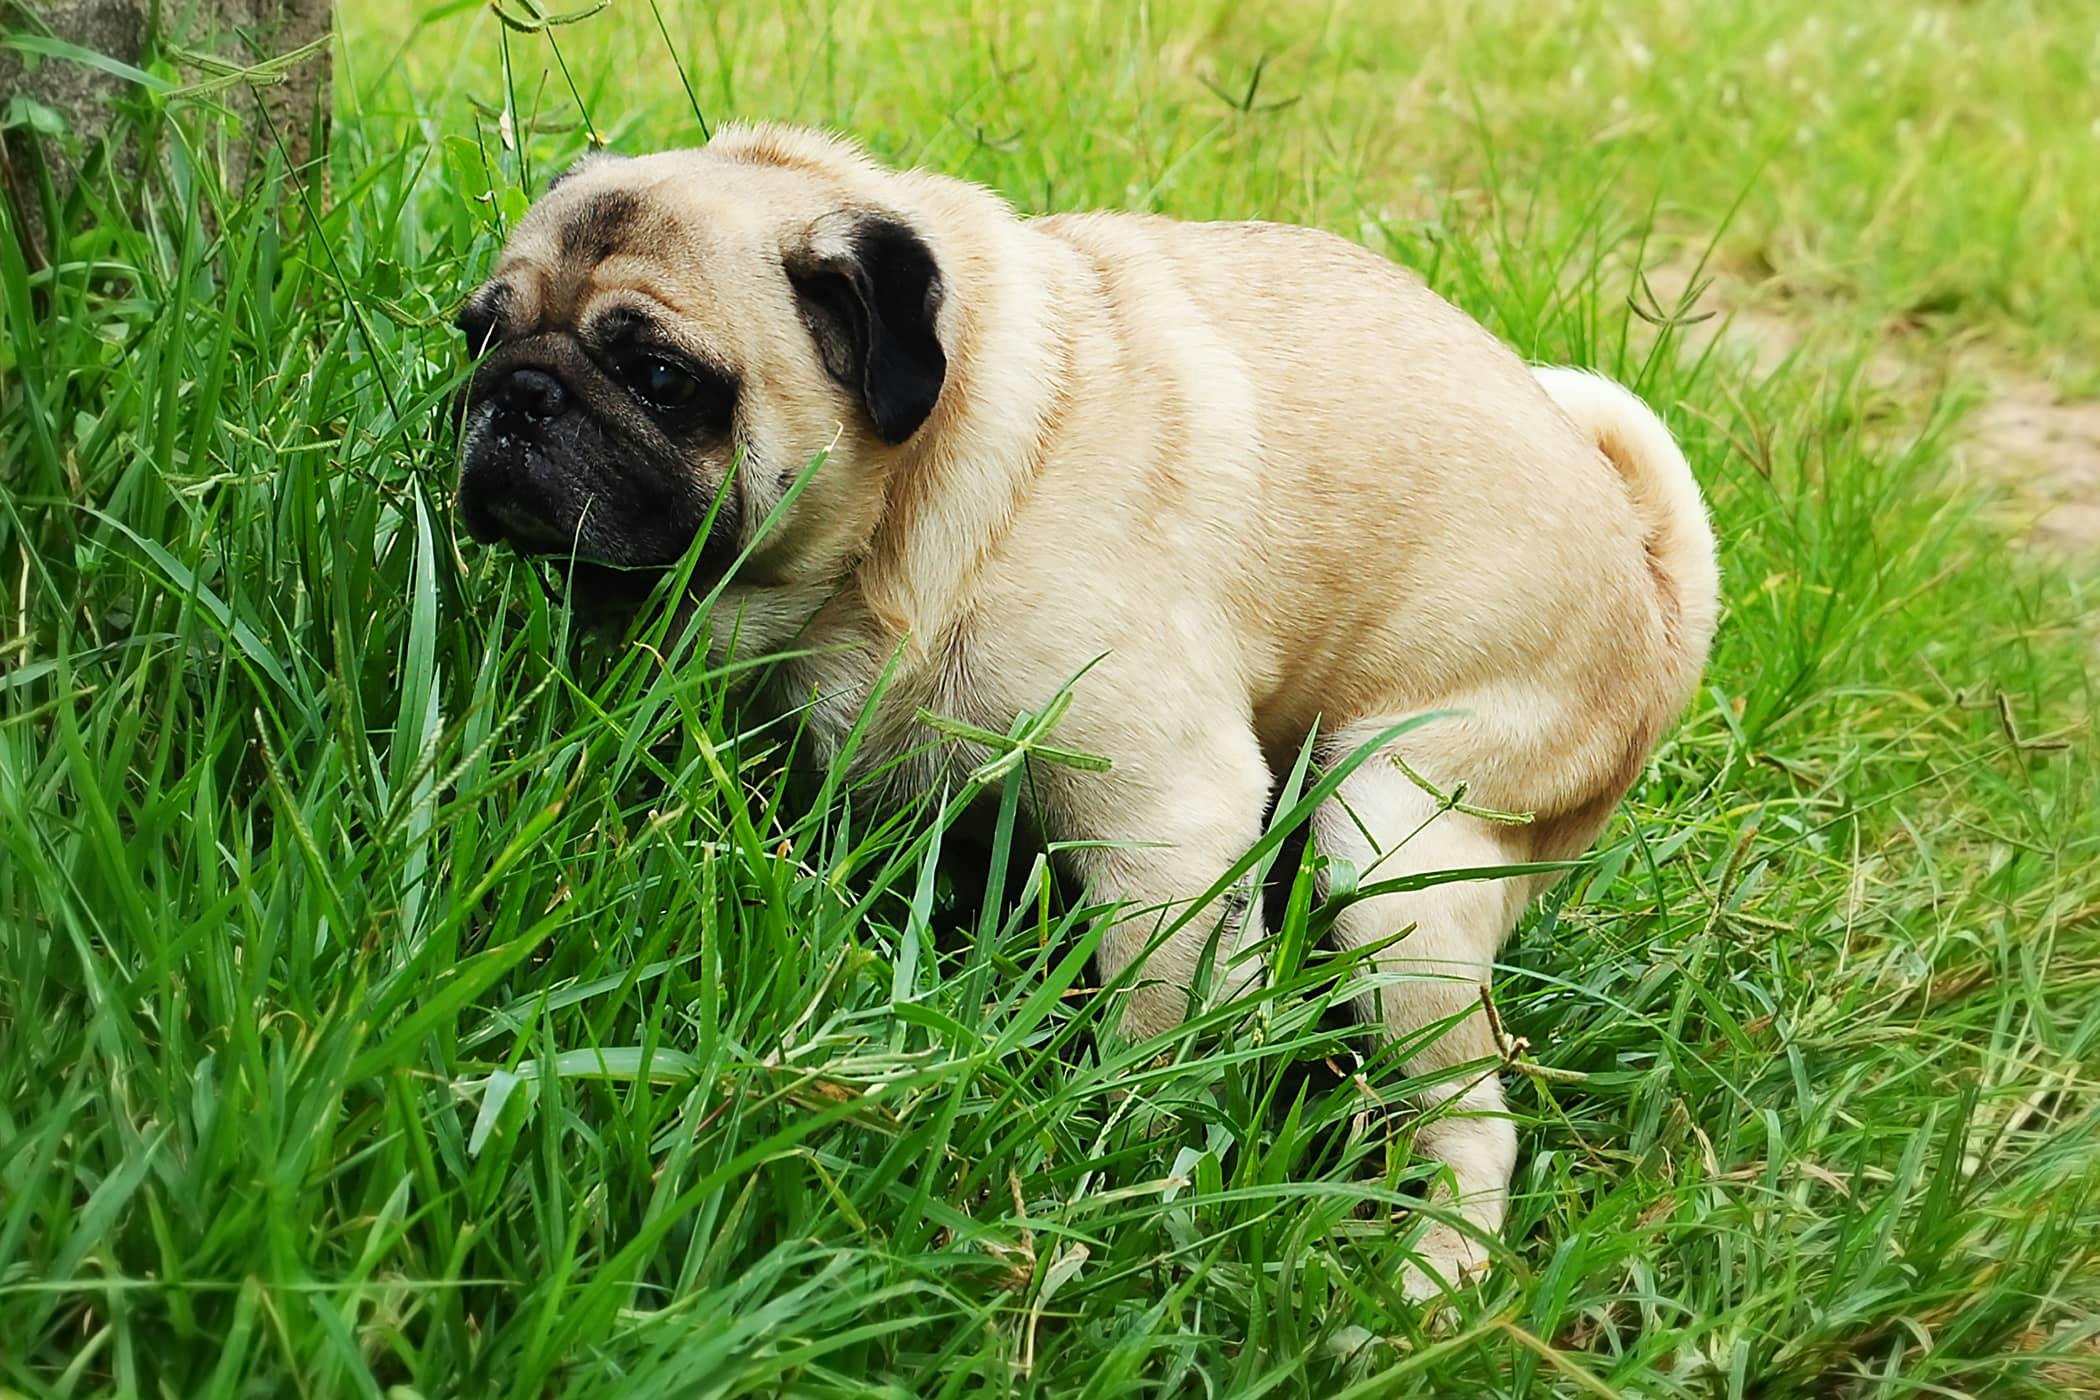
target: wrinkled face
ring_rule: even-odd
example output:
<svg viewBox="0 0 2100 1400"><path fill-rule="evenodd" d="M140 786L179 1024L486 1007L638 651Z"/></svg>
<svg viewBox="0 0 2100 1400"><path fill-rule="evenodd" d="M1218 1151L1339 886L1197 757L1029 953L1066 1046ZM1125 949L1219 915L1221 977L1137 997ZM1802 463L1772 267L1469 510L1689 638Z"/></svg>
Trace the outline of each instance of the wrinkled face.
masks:
<svg viewBox="0 0 2100 1400"><path fill-rule="evenodd" d="M899 217L841 205L846 193L805 172L712 160L702 151L631 159L597 159L562 179L521 221L492 278L468 299L458 322L479 362L461 397L460 517L473 538L575 563L572 581L587 602L618 605L644 597L657 576L699 545L698 575L716 577L747 547L780 579L804 577L844 558L873 526L880 498L866 477L928 417L945 380L945 360L935 328L943 285L927 244ZM835 450L763 541L752 536L815 455L830 445Z"/></svg>

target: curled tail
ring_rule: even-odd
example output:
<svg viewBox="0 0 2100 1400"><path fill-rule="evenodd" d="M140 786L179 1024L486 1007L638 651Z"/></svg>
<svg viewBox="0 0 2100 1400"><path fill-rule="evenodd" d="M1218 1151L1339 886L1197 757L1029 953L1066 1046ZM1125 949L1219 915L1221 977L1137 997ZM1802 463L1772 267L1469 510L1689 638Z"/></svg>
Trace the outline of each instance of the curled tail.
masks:
<svg viewBox="0 0 2100 1400"><path fill-rule="evenodd" d="M1686 461L1661 419L1632 392L1596 374L1569 368L1536 367L1533 372L1551 399L1604 454L1624 481L1643 527L1651 566L1658 580L1667 632L1679 659L1679 694L1687 700L1698 684L1718 618L1719 578L1714 539L1701 493Z"/></svg>

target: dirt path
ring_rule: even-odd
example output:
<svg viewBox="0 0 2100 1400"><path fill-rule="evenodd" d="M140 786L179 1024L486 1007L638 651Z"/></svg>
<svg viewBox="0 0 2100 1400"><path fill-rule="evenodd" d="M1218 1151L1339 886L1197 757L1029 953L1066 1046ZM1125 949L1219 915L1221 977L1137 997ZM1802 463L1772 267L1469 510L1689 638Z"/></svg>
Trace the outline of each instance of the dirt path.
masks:
<svg viewBox="0 0 2100 1400"><path fill-rule="evenodd" d="M1985 386L1985 399L1962 423L1958 442L1963 463L1992 487L2003 489L2010 529L2022 543L2071 565L2100 563L2100 399L2063 401L2047 381L1978 352L1968 352L1961 368ZM1838 350L1826 340L1818 345L1804 319L1790 316L1725 274L1711 277L1690 314L1716 313L1690 330L1691 345L1700 349L1717 337L1748 355L1759 370L1769 372L1794 355ZM1892 385L1942 378L1947 365L1927 363L1886 337L1872 351L1865 370L1872 381ZM1665 308L1681 300L1693 282L1689 265L1669 264L1650 272L1650 286Z"/></svg>
<svg viewBox="0 0 2100 1400"><path fill-rule="evenodd" d="M1982 471L2011 485L2016 498L2034 503L2035 513L2024 534L2037 545L2070 556L2090 557L2100 553L2100 401L2060 402L2047 384L2033 379L2000 379L1992 397L1969 418L1967 440L1970 457Z"/></svg>

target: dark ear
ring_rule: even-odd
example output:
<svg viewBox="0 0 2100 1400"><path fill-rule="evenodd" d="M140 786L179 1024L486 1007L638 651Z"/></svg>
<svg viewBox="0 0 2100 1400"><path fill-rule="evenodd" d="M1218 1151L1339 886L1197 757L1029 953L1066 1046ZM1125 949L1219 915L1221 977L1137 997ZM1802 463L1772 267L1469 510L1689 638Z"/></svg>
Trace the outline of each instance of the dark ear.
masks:
<svg viewBox="0 0 2100 1400"><path fill-rule="evenodd" d="M936 319L945 293L942 277L929 247L909 225L889 215L861 213L828 217L811 230L807 245L784 252L783 264L828 373L860 397L879 437L894 445L908 440L931 412L945 382L946 358L936 332Z"/></svg>

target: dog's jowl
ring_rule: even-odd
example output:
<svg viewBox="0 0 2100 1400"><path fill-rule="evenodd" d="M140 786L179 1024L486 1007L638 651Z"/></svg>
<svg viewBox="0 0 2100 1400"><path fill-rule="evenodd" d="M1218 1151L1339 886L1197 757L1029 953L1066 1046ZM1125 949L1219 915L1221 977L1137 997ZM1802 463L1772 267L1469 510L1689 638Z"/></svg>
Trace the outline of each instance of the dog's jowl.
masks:
<svg viewBox="0 0 2100 1400"><path fill-rule="evenodd" d="M709 615L715 646L752 655L794 644L781 693L807 705L818 742L839 744L880 676L899 658L857 753L872 768L923 746L922 708L1000 732L1080 675L1057 742L1111 758L1105 773L1045 764L1035 778L1043 834L1068 852L1073 875L1127 912L1102 945L1103 974L1120 972L1154 940L1159 912L1199 895L1258 838L1273 780L1311 734L1330 764L1412 715L1448 711L1354 770L1313 823L1312 842L1375 877L1572 858L1588 846L1698 682L1717 614L1715 551L1697 485L1662 422L1623 388L1571 369L1534 369L1407 272L1343 239L1296 227L1089 213L1022 220L989 191L937 175L887 171L841 141L789 128L744 127L699 150L586 161L534 206L460 321L482 356L466 395L459 510L474 536L574 560L578 590L616 593L701 546L703 571L748 556ZM1398 1038L1456 1018L1408 1063L1415 1074L1494 1061L1480 993L1501 939L1550 876L1454 882L1349 903L1334 930L1343 946L1375 946L1381 975L1358 1009ZM1443 1167L1468 1229L1434 1228L1409 1286L1419 1294L1461 1282L1502 1220L1516 1143L1493 1072L1446 1076L1416 1144ZM1193 918L1149 953L1123 1012L1126 1032L1150 1035L1184 1018L1215 921ZM1260 971L1259 900L1225 946L1236 986ZM1463 783L1477 808L1532 814L1518 825L1448 809L1431 791ZM942 782L935 760L896 766L898 782ZM827 459L760 535L809 462Z"/></svg>

